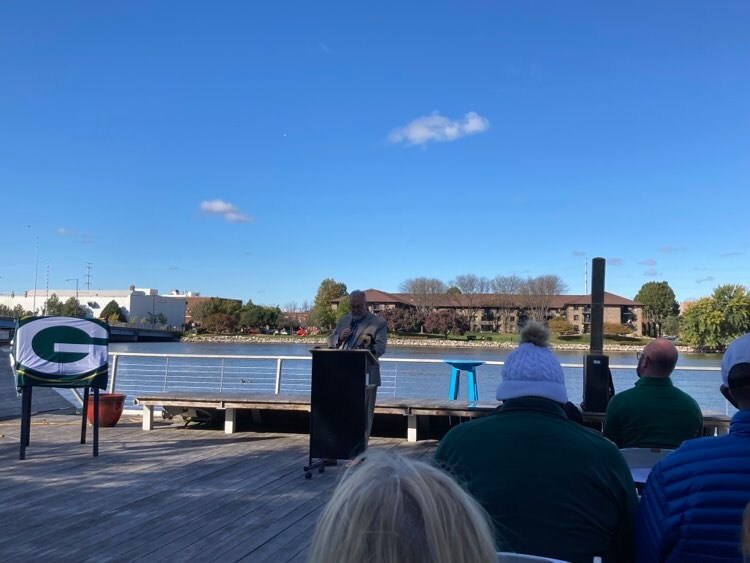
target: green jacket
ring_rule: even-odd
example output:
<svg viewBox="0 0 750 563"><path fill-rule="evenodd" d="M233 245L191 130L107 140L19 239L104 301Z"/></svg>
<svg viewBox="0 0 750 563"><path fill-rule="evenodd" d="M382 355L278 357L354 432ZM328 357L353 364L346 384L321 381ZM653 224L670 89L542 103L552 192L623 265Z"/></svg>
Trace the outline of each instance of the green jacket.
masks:
<svg viewBox="0 0 750 563"><path fill-rule="evenodd" d="M603 434L621 448L636 447L652 447L676 449L683 441L702 436L703 420L700 407L692 397L674 386L670 378L641 377L635 384L634 388L618 393L610 400L606 413Z"/></svg>
<svg viewBox="0 0 750 563"><path fill-rule="evenodd" d="M495 523L498 549L567 560L590 562L595 555L610 561L631 561L634 547L634 518L638 500L630 472L618 449L598 433L568 420L560 404L542 398L526 397L506 401L493 415L461 424L450 431L439 444L435 456L436 462L454 475L485 508Z"/></svg>

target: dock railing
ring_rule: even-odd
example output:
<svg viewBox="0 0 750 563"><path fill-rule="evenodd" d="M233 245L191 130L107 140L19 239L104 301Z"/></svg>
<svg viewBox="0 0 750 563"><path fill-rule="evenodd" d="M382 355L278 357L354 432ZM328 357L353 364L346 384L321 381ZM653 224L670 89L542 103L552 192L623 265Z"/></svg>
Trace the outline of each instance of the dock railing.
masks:
<svg viewBox="0 0 750 563"><path fill-rule="evenodd" d="M310 390L311 356L261 355L165 354L125 352L112 352L110 356L110 372L109 391L125 393L128 397L127 405L133 406L132 398L138 394L170 391L240 393L307 394ZM407 398L445 398L448 391L450 368L443 359L427 358L380 358L382 385L379 390L379 396ZM479 387L484 389L482 400L494 400L494 390L500 377L503 361L486 360L478 371ZM583 363L561 363L577 393L582 384ZM715 405L708 409L717 414L729 414L735 410L719 396L718 389L709 389ZM719 372L720 367L677 366L676 372ZM631 378L635 366L631 364L610 364L613 374L627 370L621 377Z"/></svg>

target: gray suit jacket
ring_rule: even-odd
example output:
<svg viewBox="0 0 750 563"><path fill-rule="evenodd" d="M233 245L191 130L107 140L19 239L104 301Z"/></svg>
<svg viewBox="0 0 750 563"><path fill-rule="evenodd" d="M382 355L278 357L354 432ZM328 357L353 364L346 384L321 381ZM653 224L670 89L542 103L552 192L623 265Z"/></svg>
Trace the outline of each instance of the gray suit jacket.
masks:
<svg viewBox="0 0 750 563"><path fill-rule="evenodd" d="M385 320L372 313L368 312L366 316L358 322L354 335L347 342L343 347L346 349L358 349L362 347L363 337L369 335L372 340L368 348L377 359L384 354L386 350L387 340L387 329ZM352 315L348 313L341 318L333 332L329 337L328 341L329 347L334 348L338 347L339 336L344 329L352 325ZM381 385L379 365L374 365L369 369L370 384Z"/></svg>

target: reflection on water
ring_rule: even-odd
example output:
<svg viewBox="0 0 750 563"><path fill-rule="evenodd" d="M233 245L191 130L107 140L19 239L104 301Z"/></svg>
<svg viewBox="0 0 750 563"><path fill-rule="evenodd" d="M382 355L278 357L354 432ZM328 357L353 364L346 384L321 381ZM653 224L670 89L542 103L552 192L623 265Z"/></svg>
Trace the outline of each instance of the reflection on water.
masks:
<svg viewBox="0 0 750 563"><path fill-rule="evenodd" d="M201 343L177 343L114 343L110 345L110 352L134 352L164 354L209 354L225 356L241 355L296 356L310 357L310 349L319 344ZM444 364L389 363L383 363L381 370L384 384L379 393L386 395L409 396L441 399L447 398L450 367ZM737 411L719 393L721 378L719 371L683 371L678 369L672 376L674 384L694 397L702 409L731 414ZM231 362L224 366L206 364L206 372L222 370L222 389L273 391L275 366L267 361L268 365L251 368ZM487 361L503 361L512 350L493 348L390 347L384 357L393 359L400 358L429 359L463 358ZM621 365L629 367L612 370L616 392L631 388L637 379L635 372L636 358L633 352L607 352L611 365ZM309 389L309 363L297 362L285 362L282 392L303 392ZM480 401L494 400L495 390L501 374L502 366L483 365L478 368L477 373ZM681 354L678 366L718 368L722 357L717 354ZM581 403L583 393L582 368L564 368L569 398L576 403ZM582 364L584 351L554 351L560 362ZM154 381L163 377L164 368L154 363L152 370ZM466 382L462 380L458 398L466 398ZM151 390L160 390L159 384ZM117 373L125 367L120 365ZM171 369L176 369L173 360Z"/></svg>

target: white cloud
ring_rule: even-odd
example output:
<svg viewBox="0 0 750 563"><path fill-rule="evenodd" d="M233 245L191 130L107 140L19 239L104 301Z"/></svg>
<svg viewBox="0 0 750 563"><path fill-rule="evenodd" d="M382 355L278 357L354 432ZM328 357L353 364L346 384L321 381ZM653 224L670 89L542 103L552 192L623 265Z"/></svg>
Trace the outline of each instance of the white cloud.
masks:
<svg viewBox="0 0 750 563"><path fill-rule="evenodd" d="M724 252L726 253L721 253L719 256L722 258L734 257L739 256L743 253L740 252Z"/></svg>
<svg viewBox="0 0 750 563"><path fill-rule="evenodd" d="M200 206L200 210L208 214L222 215L227 222L234 223L248 223L252 221L251 217L243 213L234 205L219 199L214 200L209 200L201 202Z"/></svg>
<svg viewBox="0 0 750 563"><path fill-rule="evenodd" d="M581 257L585 257L587 255L585 251L579 251L577 250L572 252L573 256Z"/></svg>
<svg viewBox="0 0 750 563"><path fill-rule="evenodd" d="M639 262L640 265L647 265L652 266L656 264L658 262L655 260L650 258Z"/></svg>
<svg viewBox="0 0 750 563"><path fill-rule="evenodd" d="M659 248L659 252L664 253L670 253L681 252L686 250L686 246L671 246L667 245Z"/></svg>
<svg viewBox="0 0 750 563"><path fill-rule="evenodd" d="M95 235L90 233L82 233L75 230L68 229L63 227L56 228L56 234L61 237L70 239L77 242L81 244L94 244L96 240Z"/></svg>
<svg viewBox="0 0 750 563"><path fill-rule="evenodd" d="M489 120L472 111L467 113L461 120L452 120L435 112L428 116L418 117L403 127L395 129L388 135L388 141L394 144L403 143L407 145L421 145L431 142L450 142L466 136L483 132L489 128Z"/></svg>
<svg viewBox="0 0 750 563"><path fill-rule="evenodd" d="M621 266L623 265L623 261L621 258L615 257L614 258L610 258L607 260L607 264L611 266Z"/></svg>
<svg viewBox="0 0 750 563"><path fill-rule="evenodd" d="M700 284L706 282L713 281L715 277L711 276L707 276L705 277L704 277L696 279L696 283Z"/></svg>
<svg viewBox="0 0 750 563"><path fill-rule="evenodd" d="M658 275L658 271L652 268L650 269L645 271L643 275L646 276L653 277Z"/></svg>

